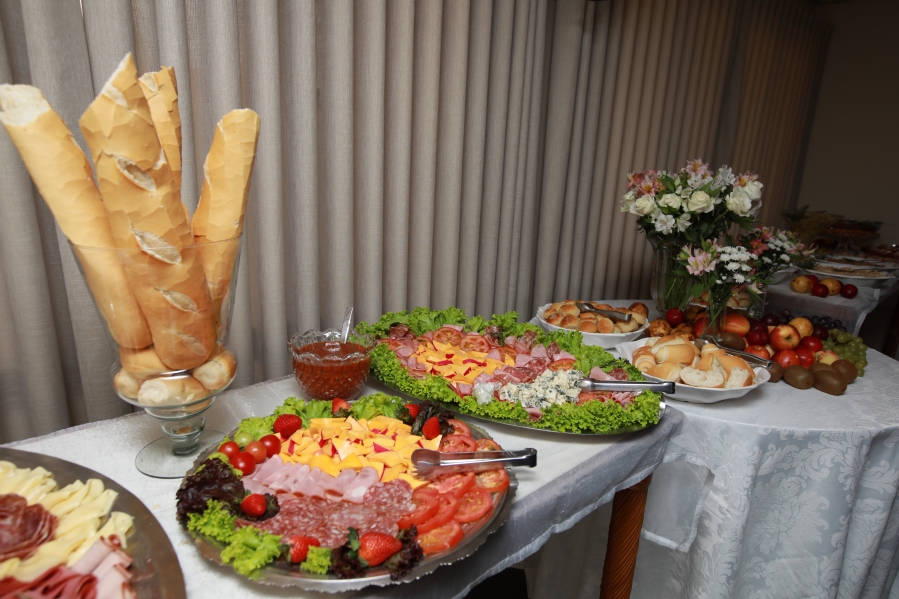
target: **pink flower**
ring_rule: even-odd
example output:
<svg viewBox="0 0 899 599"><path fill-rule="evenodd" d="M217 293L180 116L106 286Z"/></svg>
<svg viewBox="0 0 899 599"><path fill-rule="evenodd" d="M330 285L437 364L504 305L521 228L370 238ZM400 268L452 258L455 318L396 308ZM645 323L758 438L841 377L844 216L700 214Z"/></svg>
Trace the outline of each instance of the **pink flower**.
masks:
<svg viewBox="0 0 899 599"><path fill-rule="evenodd" d="M687 165L683 171L702 176L711 174L707 163L703 163L702 159L693 159L688 161Z"/></svg>
<svg viewBox="0 0 899 599"><path fill-rule="evenodd" d="M628 188L633 189L639 186L642 182L644 178L644 173L640 172L641 173L628 173Z"/></svg>
<svg viewBox="0 0 899 599"><path fill-rule="evenodd" d="M654 196L657 190L653 181L648 179L643 179L640 183L638 188L642 195L647 195Z"/></svg>
<svg viewBox="0 0 899 599"><path fill-rule="evenodd" d="M699 276L707 272L712 272L715 268L717 264L717 260L712 260L712 255L709 253L698 249L692 256L688 257L687 262L688 262L687 269L690 274L694 276Z"/></svg>

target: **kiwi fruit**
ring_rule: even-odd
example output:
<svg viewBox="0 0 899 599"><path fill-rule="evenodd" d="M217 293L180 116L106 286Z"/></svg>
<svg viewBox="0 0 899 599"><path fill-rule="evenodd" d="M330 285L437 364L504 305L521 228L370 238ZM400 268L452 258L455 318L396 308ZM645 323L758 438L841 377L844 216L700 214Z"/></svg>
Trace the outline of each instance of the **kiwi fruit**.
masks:
<svg viewBox="0 0 899 599"><path fill-rule="evenodd" d="M809 371L813 374L817 374L817 372L822 371L827 371L837 373L836 369L830 365L822 363L815 363L809 367Z"/></svg>
<svg viewBox="0 0 899 599"><path fill-rule="evenodd" d="M740 351L744 350L746 346L745 341L741 336L731 332L724 332L720 338L720 344L728 348Z"/></svg>
<svg viewBox="0 0 899 599"><path fill-rule="evenodd" d="M782 367L778 362L774 362L772 366L767 370L770 374L770 382L775 383L780 381L783 376L784 371Z"/></svg>
<svg viewBox="0 0 899 599"><path fill-rule="evenodd" d="M815 383L815 376L805 368L798 365L786 367L783 372L783 379L792 386L799 389L810 389Z"/></svg>
<svg viewBox="0 0 899 599"><path fill-rule="evenodd" d="M847 384L839 372L832 372L824 370L819 370L814 376L814 386L821 391L833 395L842 395L847 388Z"/></svg>
<svg viewBox="0 0 899 599"><path fill-rule="evenodd" d="M846 383L847 384L851 383L858 377L858 371L854 363L844 359L841 359L834 362L832 366L841 376Z"/></svg>

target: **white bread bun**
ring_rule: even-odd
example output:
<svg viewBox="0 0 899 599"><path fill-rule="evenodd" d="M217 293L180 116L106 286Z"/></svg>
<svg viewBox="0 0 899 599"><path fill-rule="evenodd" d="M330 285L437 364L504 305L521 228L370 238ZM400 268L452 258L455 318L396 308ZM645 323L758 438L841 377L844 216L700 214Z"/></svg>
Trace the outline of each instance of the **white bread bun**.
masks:
<svg viewBox="0 0 899 599"><path fill-rule="evenodd" d="M684 383L695 387L706 388L723 388L725 383L725 378L723 372L715 370L705 371L694 368L686 367L681 370L681 379Z"/></svg>
<svg viewBox="0 0 899 599"><path fill-rule="evenodd" d="M666 381L679 382L682 369L680 365L665 363L654 366L647 371L646 374Z"/></svg>
<svg viewBox="0 0 899 599"><path fill-rule="evenodd" d="M658 363L671 363L683 365L693 365L696 354L690 344L669 344L659 347L659 344L652 348L652 352L655 356Z"/></svg>
<svg viewBox="0 0 899 599"><path fill-rule="evenodd" d="M588 319L581 320L578 328L581 332L592 333L596 333L597 331L596 321Z"/></svg>
<svg viewBox="0 0 899 599"><path fill-rule="evenodd" d="M596 324L598 333L606 334L615 333L615 324L610 319L606 317L601 315L597 315Z"/></svg>
<svg viewBox="0 0 899 599"><path fill-rule="evenodd" d="M739 367L733 367L727 380L724 388L739 388L751 385L752 383L752 372Z"/></svg>
<svg viewBox="0 0 899 599"><path fill-rule="evenodd" d="M563 303L559 310L560 313L564 316L579 316L580 311L574 303Z"/></svg>
<svg viewBox="0 0 899 599"><path fill-rule="evenodd" d="M177 405L200 399L209 394L208 390L192 376L181 376L176 378L156 378L147 380L142 383L137 396L138 402L153 406Z"/></svg>
<svg viewBox="0 0 899 599"><path fill-rule="evenodd" d="M628 322L619 322L615 323L615 327L619 329L621 333L626 333L635 331L641 326L636 319L632 317L632 319Z"/></svg>
<svg viewBox="0 0 899 599"><path fill-rule="evenodd" d="M223 350L205 363L192 371L193 376L205 387L210 390L216 390L221 388L231 381L236 371L236 360L232 353L227 350Z"/></svg>
<svg viewBox="0 0 899 599"><path fill-rule="evenodd" d="M682 345L688 343L680 338L670 334L659 338L653 345L653 347L658 348L663 347L667 345Z"/></svg>
<svg viewBox="0 0 899 599"><path fill-rule="evenodd" d="M749 386L753 384L754 380L754 372L747 362L741 358L736 356L726 355L717 359L727 375L729 388L734 388L742 386ZM743 370L747 374L739 376L741 384L731 381L735 376L735 369Z"/></svg>
<svg viewBox="0 0 899 599"><path fill-rule="evenodd" d="M716 346L711 343L706 343L702 348L700 353L704 356L709 354L714 355L720 356L727 355L725 350Z"/></svg>
<svg viewBox="0 0 899 599"><path fill-rule="evenodd" d="M648 307L644 304L640 302L633 302L629 308L630 311L639 315L643 317L643 321L645 321L649 314Z"/></svg>
<svg viewBox="0 0 899 599"><path fill-rule="evenodd" d="M655 358L651 355L645 355L647 354L635 358L633 363L635 367L643 373L647 373L651 369L657 365Z"/></svg>
<svg viewBox="0 0 899 599"><path fill-rule="evenodd" d="M644 348L645 347L653 347L657 342L663 338L664 337L650 337L645 340Z"/></svg>
<svg viewBox="0 0 899 599"><path fill-rule="evenodd" d="M549 310L544 313L544 320L548 323L555 326L560 326L563 317L558 311L554 310Z"/></svg>
<svg viewBox="0 0 899 599"><path fill-rule="evenodd" d="M569 329L573 330L577 330L580 324L580 320L577 316L567 315L563 317L559 326Z"/></svg>
<svg viewBox="0 0 899 599"><path fill-rule="evenodd" d="M113 380L114 386L118 392L123 396L130 399L137 399L140 386L143 381L124 369L117 372Z"/></svg>

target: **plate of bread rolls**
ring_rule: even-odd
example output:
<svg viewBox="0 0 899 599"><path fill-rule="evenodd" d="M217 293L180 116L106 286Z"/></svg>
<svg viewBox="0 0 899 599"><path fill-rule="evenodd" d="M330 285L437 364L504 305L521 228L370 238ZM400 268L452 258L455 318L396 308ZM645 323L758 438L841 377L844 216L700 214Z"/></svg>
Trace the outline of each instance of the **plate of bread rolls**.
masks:
<svg viewBox="0 0 899 599"><path fill-rule="evenodd" d="M559 330L574 330L582 332L585 345L599 346L605 348L612 348L621 343L635 340L642 336L649 325L649 308L641 302L619 301L614 300L604 302L594 301L567 300L542 306L538 309L536 319L543 329L551 332ZM617 322L603 315L580 310L577 305L578 301L599 310L606 310L631 315L631 322Z"/></svg>
<svg viewBox="0 0 899 599"><path fill-rule="evenodd" d="M673 399L697 403L711 403L743 396L770 379L770 373L764 368L751 366L740 357L727 354L725 350L711 344L705 344L701 350L693 343L675 335L661 336L618 344L615 348L621 356L630 362L650 380L671 381L677 383Z"/></svg>

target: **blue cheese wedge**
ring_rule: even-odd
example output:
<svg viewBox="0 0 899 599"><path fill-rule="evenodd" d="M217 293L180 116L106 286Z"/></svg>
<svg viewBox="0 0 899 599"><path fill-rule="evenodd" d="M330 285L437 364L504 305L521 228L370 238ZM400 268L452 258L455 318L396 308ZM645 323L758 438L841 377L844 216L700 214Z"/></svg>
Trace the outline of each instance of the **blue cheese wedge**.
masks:
<svg viewBox="0 0 899 599"><path fill-rule="evenodd" d="M579 383L584 377L577 369L556 371L546 370L530 383L510 383L502 387L498 395L501 400L520 403L523 407L542 409L551 405L576 402L580 392Z"/></svg>

